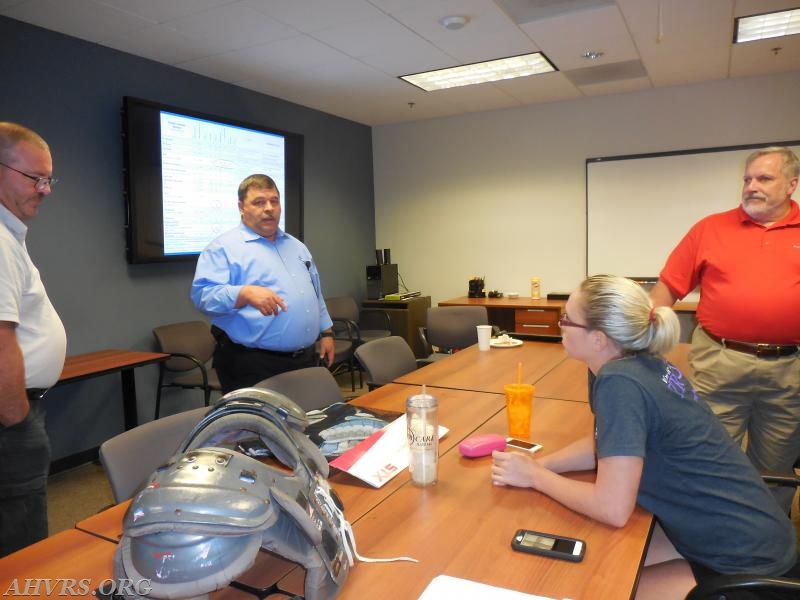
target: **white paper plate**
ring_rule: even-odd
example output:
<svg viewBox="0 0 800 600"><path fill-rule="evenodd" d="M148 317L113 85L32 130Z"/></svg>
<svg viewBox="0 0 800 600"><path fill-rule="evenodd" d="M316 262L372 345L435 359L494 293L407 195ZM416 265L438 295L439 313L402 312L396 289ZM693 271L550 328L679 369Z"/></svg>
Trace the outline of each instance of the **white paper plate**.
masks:
<svg viewBox="0 0 800 600"><path fill-rule="evenodd" d="M498 338L492 338L490 342L491 347L500 348L509 348L518 346L523 344L522 340L512 338L507 341L504 341Z"/></svg>

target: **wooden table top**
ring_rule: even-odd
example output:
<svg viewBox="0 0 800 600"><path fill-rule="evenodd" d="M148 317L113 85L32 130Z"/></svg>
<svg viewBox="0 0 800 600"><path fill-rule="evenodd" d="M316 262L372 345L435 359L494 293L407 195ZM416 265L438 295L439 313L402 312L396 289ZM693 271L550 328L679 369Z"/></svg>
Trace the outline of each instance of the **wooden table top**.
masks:
<svg viewBox="0 0 800 600"><path fill-rule="evenodd" d="M116 544L76 529L63 531L5 557L0 560L0 588L5 593L16 579L18 586L25 586L25 579L43 579L50 580L53 586L48 594L43 583L40 587L38 595L57 597L71 594L62 594L61 583L55 579L80 581L87 580L86 589L78 587L78 582L73 589L76 595L91 597L93 592L103 581L112 577L112 556L116 548Z"/></svg>
<svg viewBox="0 0 800 600"><path fill-rule="evenodd" d="M577 401L588 402L588 369L585 364L575 359L567 357L564 361L560 363L535 383L535 396ZM688 375L688 354L691 344L683 343L678 345L670 352L665 357L685 374Z"/></svg>
<svg viewBox="0 0 800 600"><path fill-rule="evenodd" d="M165 360L170 355L162 353L117 349L104 350L67 357L58 383L63 383L84 377L97 375L108 372L114 372L124 368L128 368Z"/></svg>
<svg viewBox="0 0 800 600"><path fill-rule="evenodd" d="M439 401L439 422L450 431L440 442L440 452L444 453L473 432L476 427L504 409L504 399L499 395L460 390L438 389L434 392ZM381 488L375 489L349 474L333 469L329 481L344 503L346 517L352 522L362 516L410 479L406 469ZM131 501L126 501L76 523L76 528L115 542L122 536L122 519ZM355 405L399 412L405 412L405 399L414 392L408 385L390 384L351 401Z"/></svg>
<svg viewBox="0 0 800 600"><path fill-rule="evenodd" d="M561 344L556 342L524 341L520 346L505 348L492 348L488 351L479 351L476 344L447 357L395 379L396 383L431 386L441 388L465 389L499 394L503 394L503 386L507 383L518 382L518 364L521 363L522 383L535 383L566 358L566 354Z"/></svg>
<svg viewBox="0 0 800 600"><path fill-rule="evenodd" d="M400 562L382 564L358 563L349 575L339 597L344 600L372 597L378 589L382 600L405 600L418 597L433 576L444 574L554 598L584 598L617 600L626 597L636 583L652 522L651 514L637 508L628 524L619 529L603 525L566 508L541 493L527 489L493 486L490 477L491 458L467 459L452 449L440 457L439 481L431 488L418 488L408 483L353 524L359 554L369 557L410 556L419 559L419 564ZM532 438L544 445L542 452L556 449L592 431L593 420L587 404L540 398L534 408ZM585 559L578 564L511 551L510 540L517 528L527 528L584 539L587 545ZM497 414L477 431L481 433L505 433L506 427L505 412ZM594 473L578 473L570 476L584 480L593 480ZM286 581L289 588L298 586L298 573Z"/></svg>

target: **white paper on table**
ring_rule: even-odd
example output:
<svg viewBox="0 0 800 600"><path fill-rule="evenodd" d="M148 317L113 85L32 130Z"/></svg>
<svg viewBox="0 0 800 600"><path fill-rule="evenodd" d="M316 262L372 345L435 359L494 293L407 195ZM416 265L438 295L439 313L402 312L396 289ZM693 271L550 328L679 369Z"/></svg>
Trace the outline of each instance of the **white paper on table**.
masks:
<svg viewBox="0 0 800 600"><path fill-rule="evenodd" d="M418 600L543 600L554 600L543 596L535 595L493 586L464 579L443 575L439 575L429 583Z"/></svg>
<svg viewBox="0 0 800 600"><path fill-rule="evenodd" d="M377 488L381 487L409 465L407 438L406 416L402 415L382 429L369 437L331 462L330 466L337 468L348 473ZM439 426L439 438L441 439L449 430L443 426Z"/></svg>

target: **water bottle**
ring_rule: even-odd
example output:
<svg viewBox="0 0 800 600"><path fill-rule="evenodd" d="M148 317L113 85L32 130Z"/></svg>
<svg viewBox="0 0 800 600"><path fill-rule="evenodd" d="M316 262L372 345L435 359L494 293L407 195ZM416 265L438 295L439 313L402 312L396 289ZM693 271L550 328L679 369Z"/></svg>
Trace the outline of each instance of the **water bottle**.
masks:
<svg viewBox="0 0 800 600"><path fill-rule="evenodd" d="M437 479L438 447L438 403L437 398L427 393L424 384L421 393L407 397L406 408L407 436L409 451L409 467L412 483L418 486L428 486L436 483Z"/></svg>

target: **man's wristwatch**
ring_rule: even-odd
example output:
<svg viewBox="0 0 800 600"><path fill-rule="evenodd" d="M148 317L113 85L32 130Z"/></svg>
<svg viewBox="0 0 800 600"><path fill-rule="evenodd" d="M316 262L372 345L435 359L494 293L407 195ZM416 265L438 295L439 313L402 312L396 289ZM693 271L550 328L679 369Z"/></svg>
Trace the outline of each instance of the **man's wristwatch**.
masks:
<svg viewBox="0 0 800 600"><path fill-rule="evenodd" d="M334 337L334 333L331 331L323 331L320 333L320 337L323 338L327 338L325 337L332 338Z"/></svg>

